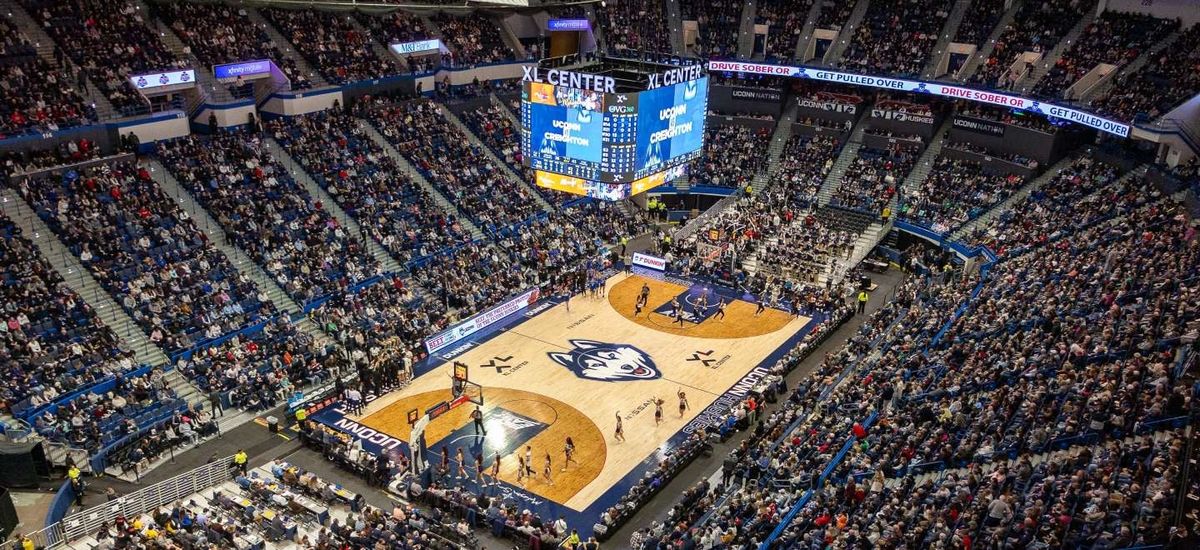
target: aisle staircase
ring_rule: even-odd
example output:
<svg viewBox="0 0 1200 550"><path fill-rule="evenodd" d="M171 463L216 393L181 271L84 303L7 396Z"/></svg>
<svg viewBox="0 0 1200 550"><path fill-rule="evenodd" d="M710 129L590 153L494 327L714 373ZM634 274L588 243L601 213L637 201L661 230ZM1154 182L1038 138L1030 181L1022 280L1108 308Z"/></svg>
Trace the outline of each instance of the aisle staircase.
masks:
<svg viewBox="0 0 1200 550"><path fill-rule="evenodd" d="M797 106L795 102L790 102L777 122L768 149L767 157L768 161L766 170L755 175L752 181L756 194L769 192L773 175L778 171L786 145L792 134L792 128L797 112Z"/></svg>
<svg viewBox="0 0 1200 550"><path fill-rule="evenodd" d="M821 64L828 67L834 67L838 65L845 51L848 47L856 29L861 24L869 6L870 0L858 0L858 1L846 22L839 31L838 37L826 52Z"/></svg>
<svg viewBox="0 0 1200 550"><path fill-rule="evenodd" d="M753 52L755 37L754 33L757 8L755 0L750 0L744 3L740 21L737 54L739 59L749 59Z"/></svg>
<svg viewBox="0 0 1200 550"><path fill-rule="evenodd" d="M358 20L357 16L364 16L356 13L356 17L349 17L348 22L361 36L365 37L372 51L380 62L388 66L395 65L398 70L406 70L403 63L388 49L387 45L376 39L372 32L367 28Z"/></svg>
<svg viewBox="0 0 1200 550"><path fill-rule="evenodd" d="M162 43L178 58L189 62L196 75L196 83L199 87L202 95L216 102L225 103L232 103L234 99L227 86L217 80L211 72L211 68L190 53L187 46L166 23L156 17L150 19L148 7L143 0L136 0L136 4L143 6L146 23L152 31L158 34Z"/></svg>
<svg viewBox="0 0 1200 550"><path fill-rule="evenodd" d="M1183 31L1177 29L1148 49L1143 51L1139 56L1129 63L1103 78L1098 82L1080 93L1078 98L1069 98L1088 104L1095 99L1104 96L1118 82L1142 69L1147 63L1156 58L1165 49L1169 47L1182 35Z"/></svg>
<svg viewBox="0 0 1200 550"><path fill-rule="evenodd" d="M935 76L936 69L943 57L943 53L948 49L959 28L970 5L973 0L957 0L951 10L940 32L938 40L935 45L924 70L922 74L924 78L931 78Z"/></svg>
<svg viewBox="0 0 1200 550"><path fill-rule="evenodd" d="M284 56L293 61L301 74L306 75L314 90L331 85L295 48L256 8L246 6L242 8L246 11L249 19L266 33L278 49L282 52Z"/></svg>
<svg viewBox="0 0 1200 550"><path fill-rule="evenodd" d="M952 126L953 117L949 115L932 137L914 166L904 181L901 188L903 196L907 196L918 188L931 171L945 144L945 137Z"/></svg>
<svg viewBox="0 0 1200 550"><path fill-rule="evenodd" d="M435 103L437 108L444 118L453 124L467 138L470 143L481 151L506 175L514 181L521 185L538 204L543 211L554 212L553 207L526 181L505 162L497 156L493 150L485 144L449 109L443 103Z"/></svg>
<svg viewBox="0 0 1200 550"><path fill-rule="evenodd" d="M1063 169L1069 167L1077 158L1073 156L1067 156L1057 162L1040 175L1033 179L1002 202L975 219L970 221L951 233L949 240L962 240L976 229L986 227L990 221L1011 208L1050 181Z"/></svg>
<svg viewBox="0 0 1200 550"><path fill-rule="evenodd" d="M365 244L367 250L382 267L386 273L400 273L406 270L377 242L366 233L354 218L345 212L334 198L311 177L287 152L274 138L266 138L264 142L265 147L269 150L274 158L286 169L296 182L306 189L314 200L320 201L324 209L351 233L358 236Z"/></svg>
<svg viewBox="0 0 1200 550"><path fill-rule="evenodd" d="M1032 90L1057 62L1067 50L1071 46L1079 39L1085 29L1096 17L1095 9L1086 11L1077 23L1038 63L1024 78L1017 81L1010 88L1014 90L1018 89L1023 93L1027 93Z"/></svg>
<svg viewBox="0 0 1200 550"><path fill-rule="evenodd" d="M953 80L966 81L993 53L997 41L1006 29L1013 21L1017 12L1026 0L1013 0L1011 4L1003 14L987 39L980 45L978 49L964 64L962 68L953 76Z"/></svg>
<svg viewBox="0 0 1200 550"><path fill-rule="evenodd" d="M52 66L60 68L64 77L74 81L73 73L77 68L68 57L64 56L65 67L61 65L55 60L54 53L55 43L50 37L24 8L15 0L0 0L0 10L9 15L14 25L34 43L38 56ZM94 107L100 121L108 120L117 117L115 110L103 93L90 79L85 82L86 88L80 92Z"/></svg>
<svg viewBox="0 0 1200 550"><path fill-rule="evenodd" d="M801 62L807 61L803 57L812 39L822 8L823 0L813 0L808 11L805 22L798 40L792 58Z"/></svg>
<svg viewBox="0 0 1200 550"><path fill-rule="evenodd" d="M35 244L43 257L63 278L67 285L83 299L123 343L126 348L134 351L136 363L147 365L157 365L169 362L167 355L151 341L142 329L92 276L72 251L63 244L29 204L13 189L0 189L0 209L22 229L23 236Z"/></svg>
<svg viewBox="0 0 1200 550"><path fill-rule="evenodd" d="M669 35L673 55L687 55L684 42L682 18L679 0L666 0L665 7L665 13L667 20L667 31Z"/></svg>
<svg viewBox="0 0 1200 550"><path fill-rule="evenodd" d="M208 236L208 240L224 254L233 266L252 280L260 290L265 291L270 301L281 311L294 315L302 312L302 308L255 262L231 242L220 225L183 187L170 172L157 159L143 159L142 164L150 173L152 178L162 189L164 193L175 199L181 208L190 215L196 226Z"/></svg>
<svg viewBox="0 0 1200 550"><path fill-rule="evenodd" d="M417 183L422 186L425 190L442 209L446 214L454 216L461 225L471 233L473 240L480 240L485 238L484 232L471 221L469 217L457 209L454 204L441 194L439 190L428 181L421 172L411 165L405 157L396 150L378 130L364 119L360 119L367 134L381 149Z"/></svg>
<svg viewBox="0 0 1200 550"><path fill-rule="evenodd" d="M824 205L828 204L846 171L857 157L862 145L862 136L866 127L865 121L860 121L853 130L818 192L818 205Z"/></svg>

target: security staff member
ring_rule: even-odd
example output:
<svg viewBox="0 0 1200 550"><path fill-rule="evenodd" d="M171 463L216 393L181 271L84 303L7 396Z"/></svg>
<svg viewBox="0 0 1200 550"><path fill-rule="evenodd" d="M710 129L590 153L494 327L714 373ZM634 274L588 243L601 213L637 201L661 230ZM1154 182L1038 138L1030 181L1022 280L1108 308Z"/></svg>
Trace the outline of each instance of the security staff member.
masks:
<svg viewBox="0 0 1200 550"><path fill-rule="evenodd" d="M305 407L301 407L296 410L295 415L296 423L299 428L303 428L305 422L307 417L307 413Z"/></svg>
<svg viewBox="0 0 1200 550"><path fill-rule="evenodd" d="M864 290L860 290L858 297L858 306L857 313L861 314L865 312L865 308L868 301L869 297L868 293Z"/></svg>
<svg viewBox="0 0 1200 550"><path fill-rule="evenodd" d="M626 256L628 240L628 237L623 234L620 240L621 250L621 257L623 258Z"/></svg>
<svg viewBox="0 0 1200 550"><path fill-rule="evenodd" d="M236 468L243 476L247 475L247 465L246 465L248 457L243 449L239 449L237 453L234 456L233 461Z"/></svg>

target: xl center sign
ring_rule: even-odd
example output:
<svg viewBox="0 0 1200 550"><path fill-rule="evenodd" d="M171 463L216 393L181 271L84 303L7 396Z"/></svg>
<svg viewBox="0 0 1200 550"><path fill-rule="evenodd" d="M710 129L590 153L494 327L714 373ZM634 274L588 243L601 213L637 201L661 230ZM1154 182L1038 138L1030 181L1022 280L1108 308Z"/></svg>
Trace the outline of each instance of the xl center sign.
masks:
<svg viewBox="0 0 1200 550"><path fill-rule="evenodd" d="M734 72L810 79L837 83L935 95L984 103L1038 113L1045 116L1059 118L1122 137L1128 137L1131 128L1128 124L1098 116L1084 111L1014 95L938 83L832 71L817 68L728 61L709 61L709 71Z"/></svg>

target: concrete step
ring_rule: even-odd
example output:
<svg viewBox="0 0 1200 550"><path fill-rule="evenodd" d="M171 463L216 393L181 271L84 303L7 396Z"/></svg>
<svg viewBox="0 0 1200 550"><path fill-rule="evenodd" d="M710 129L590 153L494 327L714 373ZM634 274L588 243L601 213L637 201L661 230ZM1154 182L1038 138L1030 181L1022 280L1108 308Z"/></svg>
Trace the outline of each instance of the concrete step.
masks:
<svg viewBox="0 0 1200 550"><path fill-rule="evenodd" d="M854 128L851 134L818 192L818 205L823 206L827 204L840 183L847 169L853 162L862 146L861 139L866 127L865 122L861 121Z"/></svg>
<svg viewBox="0 0 1200 550"><path fill-rule="evenodd" d="M833 44L831 44L822 61L823 66L833 67L838 65L853 36L856 29L861 24L870 2L870 0L858 0L846 23L839 31L838 37Z"/></svg>
<svg viewBox="0 0 1200 550"><path fill-rule="evenodd" d="M938 40L922 74L926 78L934 78L937 67L946 51L960 27L968 8L973 0L957 0L953 6L940 32Z"/></svg>
<svg viewBox="0 0 1200 550"><path fill-rule="evenodd" d="M389 51L387 44L382 43L373 36L369 29L363 26L359 20L355 17L348 18L350 25L362 36L371 38L368 41L372 51L381 63L388 65L394 65L397 61L396 56Z"/></svg>
<svg viewBox="0 0 1200 550"><path fill-rule="evenodd" d="M401 167L406 170L410 177L424 188L441 208L448 214L455 216L459 223L469 230L473 238L477 240L485 238L484 233L470 220L469 216L458 210L456 206L425 178L422 173L409 163L407 159L395 149L387 139L372 125L364 119L363 122L365 130L372 140Z"/></svg>
<svg viewBox="0 0 1200 550"><path fill-rule="evenodd" d="M62 75L68 83L75 83L74 74L78 69L68 57L64 56L65 66L60 66L54 58L53 51L56 44L50 37L25 9L16 0L0 0L0 8L5 14L9 14L16 26L34 43L40 57L47 61L52 66L59 67L62 71ZM79 90L81 95L94 105L98 118L102 121L114 118L114 110L107 97L88 79L83 90Z"/></svg>
<svg viewBox="0 0 1200 550"><path fill-rule="evenodd" d="M667 28L670 35L670 43L673 55L686 55L686 50L684 45L683 26L680 5L677 0L668 0L665 4L665 13L667 20Z"/></svg>
<svg viewBox="0 0 1200 550"><path fill-rule="evenodd" d="M738 40L738 48L737 53L740 59L748 59L753 51L754 41L755 36L754 32L757 9L755 0L751 0L744 3L740 21Z"/></svg>
<svg viewBox="0 0 1200 550"><path fill-rule="evenodd" d="M988 38L954 76L954 80L964 81L974 74L978 67L991 56L997 41L1007 27L1014 19L1017 12L1026 0L1013 0L1000 19Z"/></svg>
<svg viewBox="0 0 1200 550"><path fill-rule="evenodd" d="M455 125L471 143L485 153L488 158L504 173L524 187L544 211L553 212L554 208L533 188L531 184L514 171L503 160L496 156L495 152L485 144L455 115L441 103L436 103L437 107L442 116Z"/></svg>
<svg viewBox="0 0 1200 550"><path fill-rule="evenodd" d="M822 0L813 0L807 13L805 23L802 29L793 54L793 59L801 61L806 61L803 57L808 46L812 40L816 24L822 9Z"/></svg>
<svg viewBox="0 0 1200 550"><path fill-rule="evenodd" d="M1027 93L1034 89L1040 81L1058 61L1071 45L1075 43L1081 35L1083 31L1096 17L1096 10L1087 10L1076 24L1039 62L1024 79L1019 80L1012 85L1010 89L1017 90L1023 93Z"/></svg>
<svg viewBox="0 0 1200 550"><path fill-rule="evenodd" d="M249 18L265 32L280 51L288 58L294 61L298 70L303 74L307 76L314 89L330 86L328 82L288 40L255 8L247 6L244 8Z"/></svg>
<svg viewBox="0 0 1200 550"><path fill-rule="evenodd" d="M35 244L42 255L63 278L67 285L89 304L99 317L122 341L127 347L135 352L135 359L138 363L148 365L161 365L169 362L166 354L150 340L142 329L91 275L78 259L55 235L45 223L14 189L2 189L0 193L0 209L22 229L24 236Z"/></svg>
<svg viewBox="0 0 1200 550"><path fill-rule="evenodd" d="M158 33L162 42L167 46L170 51L180 58L189 60L197 75L197 84L203 95L216 102L229 103L235 101L227 86L217 81L211 72L211 68L190 53L188 47L166 23L155 18L147 21L153 30Z"/></svg>
<svg viewBox="0 0 1200 550"><path fill-rule="evenodd" d="M368 237L356 220L344 211L333 197L326 192L286 151L274 138L268 138L263 141L265 146L301 186L305 188L314 199L321 201L327 211L341 224L355 235L359 235L365 243L367 249L372 255L387 272L396 273L404 271L403 266L390 256L384 248L372 238Z"/></svg>
<svg viewBox="0 0 1200 550"><path fill-rule="evenodd" d="M146 159L141 162L165 193L174 198L182 209L189 213L197 227L207 235L209 239L228 259L233 266L252 280L260 289L264 290L272 303L281 311L292 314L300 313L302 309L270 276L247 255L239 249L228 239L224 229L178 182L173 175L158 160Z"/></svg>
<svg viewBox="0 0 1200 550"><path fill-rule="evenodd" d="M1151 60L1155 58L1165 49L1169 47L1184 33L1180 30L1176 30L1150 48L1142 52L1136 59L1105 77L1099 82L1082 92L1078 100L1090 105L1092 101L1105 95L1111 90L1114 84L1139 71Z"/></svg>
<svg viewBox="0 0 1200 550"><path fill-rule="evenodd" d="M952 126L953 117L947 117L929 142L902 185L903 192L907 195L919 188L921 184L931 171L945 144L944 137Z"/></svg>

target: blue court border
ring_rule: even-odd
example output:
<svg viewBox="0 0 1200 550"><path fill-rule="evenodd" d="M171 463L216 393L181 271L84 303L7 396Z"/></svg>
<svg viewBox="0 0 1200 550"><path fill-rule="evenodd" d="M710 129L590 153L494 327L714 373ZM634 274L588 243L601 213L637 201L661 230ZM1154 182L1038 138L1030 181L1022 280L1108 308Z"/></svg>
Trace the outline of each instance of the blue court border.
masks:
<svg viewBox="0 0 1200 550"><path fill-rule="evenodd" d="M661 459L662 450L678 448L691 435L682 428L667 439L661 446L640 462L582 511L578 511L503 481L489 495L514 504L519 508L532 511L545 521L552 521L561 516L585 538L593 534L593 528L604 511L618 503L638 481L654 471ZM414 364L414 378L422 376L472 349L483 345L501 334L517 327L547 310L567 300L561 295L552 295L508 316L441 353L433 354ZM741 377L714 401L713 407L740 387L745 388L747 378L762 378L771 367L793 349L819 324L827 320L823 313L815 312L808 316L810 321ZM358 438L366 451L377 453L409 453L408 443L393 436L401 444L386 452L382 446L335 424L344 418L339 402L310 415L309 419ZM710 282L671 277L681 284L690 281L692 285L718 286ZM441 458L432 447L430 461L435 464ZM704 410L684 428L691 426L705 414ZM724 292L741 294L740 291L722 287ZM468 471L473 471L475 464L468 464Z"/></svg>

